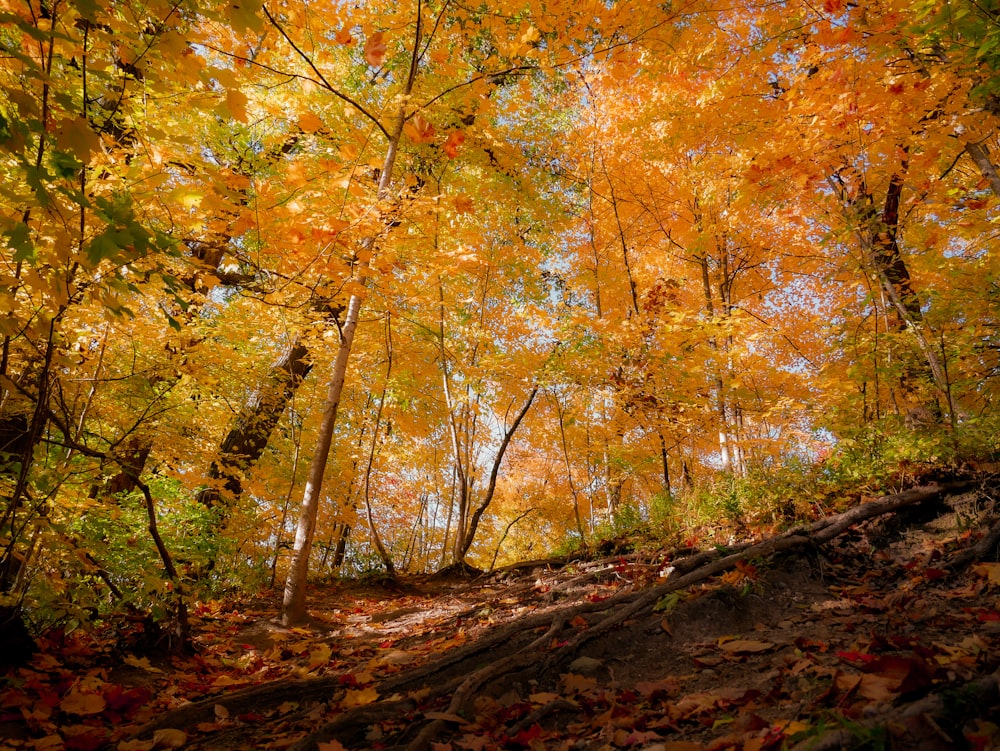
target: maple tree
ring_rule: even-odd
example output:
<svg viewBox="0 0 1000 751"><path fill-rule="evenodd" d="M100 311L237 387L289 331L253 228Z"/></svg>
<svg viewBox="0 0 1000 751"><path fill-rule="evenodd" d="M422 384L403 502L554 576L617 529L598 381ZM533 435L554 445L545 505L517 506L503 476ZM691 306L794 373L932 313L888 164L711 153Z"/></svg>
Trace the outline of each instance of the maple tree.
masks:
<svg viewBox="0 0 1000 751"><path fill-rule="evenodd" d="M584 544L629 519L696 514L699 492L751 483L762 473L890 432L905 456L935 455L966 440L988 451L996 365L995 272L989 246L999 184L990 152L997 132L991 77L996 26L979 9L927 2L913 19L899 2L758 5L697 2L680 9L526 3L490 10L422 0L400 5L154 3L13 3L3 11L3 342L0 360L4 502L0 534L3 607L77 619L118 607L161 608L182 642L188 591L286 579L288 623L304 618L307 573L426 571L454 564L497 565L571 539ZM746 501L736 497L724 513L745 524ZM757 522L774 524L778 510L756 509Z"/></svg>
<svg viewBox="0 0 1000 751"><path fill-rule="evenodd" d="M414 748L566 747L584 737L621 746L772 748L853 740L816 718L835 709L854 733L915 733L941 713L955 685L989 703L996 690L995 633L953 644L923 643L904 629L809 639L732 633L693 647L698 687L677 677L604 687L602 666L573 659L641 616L633 641L669 634L706 582L755 594L767 561L824 546L830 568L845 576L836 602L861 612L918 615L940 632L995 623L995 528L978 538L958 509L955 534L899 561L872 519L961 497L970 480L874 497L933 463L995 456L998 299L996 258L998 29L992 6L961 0L635 3L510 0L477 6L445 0L390 2L9 0L0 6L0 632L5 661L44 651L2 693L34 742L81 749L179 747L190 734L278 721L304 735L297 749L387 738ZM308 624L307 583L362 574L473 573L487 568L518 583L512 590L472 587L440 622L424 616L438 607L415 597L384 613L338 589L322 610L342 632L337 649L287 628L258 651L206 635L209 620L232 628L246 593L283 582L282 625ZM169 669L163 693L117 685L104 667L74 670L91 651L155 677ZM963 709L942 732L979 748L997 740L996 726ZM744 670L767 665L771 689L707 686L705 670ZM638 526L656 537L657 554L622 552ZM860 548L877 551L864 573L846 571ZM529 694L485 695L529 675ZM321 710L291 710L314 696L331 703L328 726ZM167 648L178 660L158 668L143 656ZM81 625L112 623L115 646Z"/></svg>

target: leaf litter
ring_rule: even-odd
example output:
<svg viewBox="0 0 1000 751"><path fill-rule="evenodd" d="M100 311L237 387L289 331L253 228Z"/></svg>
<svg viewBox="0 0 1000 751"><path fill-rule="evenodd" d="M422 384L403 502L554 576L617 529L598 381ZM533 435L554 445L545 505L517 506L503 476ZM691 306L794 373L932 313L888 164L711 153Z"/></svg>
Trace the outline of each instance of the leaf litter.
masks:
<svg viewBox="0 0 1000 751"><path fill-rule="evenodd" d="M281 593L271 592L249 602L203 602L191 609L199 650L190 659L134 654L92 632L49 635L30 665L6 673L0 692L0 749L42 749L148 751L155 749L403 749L437 751L520 749L702 751L889 747L895 749L1000 749L1000 587L996 552L962 559L995 521L992 488L933 486L876 501L770 539L714 550L644 550L602 558L537 562L473 578L410 577L393 582L346 582L315 587L308 628L284 629L272 621ZM955 510L972 492L980 499L981 515L972 523Z"/></svg>

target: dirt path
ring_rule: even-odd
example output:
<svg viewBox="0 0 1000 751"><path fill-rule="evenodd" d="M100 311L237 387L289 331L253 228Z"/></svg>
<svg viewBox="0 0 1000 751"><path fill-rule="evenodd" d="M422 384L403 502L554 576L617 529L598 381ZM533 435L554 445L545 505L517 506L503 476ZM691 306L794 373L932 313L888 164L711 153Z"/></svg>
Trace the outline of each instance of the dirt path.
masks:
<svg viewBox="0 0 1000 751"><path fill-rule="evenodd" d="M0 728L0 748L231 749L547 749L642 749L646 751L872 748L891 738L892 749L1000 749L998 681L1000 665L1000 574L995 541L986 536L996 516L993 487L964 485L926 487L876 501L770 540L726 550L654 552L510 571L472 580L409 579L397 586L351 585L317 588L312 595L313 624L288 631L268 620L278 607L274 595L240 606L218 603L195 609L199 656L165 663L101 650L75 657L70 649L40 658L11 678L4 699L20 716L8 711Z"/></svg>

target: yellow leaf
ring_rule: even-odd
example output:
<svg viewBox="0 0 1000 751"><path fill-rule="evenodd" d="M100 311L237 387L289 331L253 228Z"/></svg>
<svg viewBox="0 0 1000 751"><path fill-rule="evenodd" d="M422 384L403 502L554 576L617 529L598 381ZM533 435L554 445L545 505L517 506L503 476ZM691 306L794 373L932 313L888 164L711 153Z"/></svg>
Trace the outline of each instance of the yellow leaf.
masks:
<svg viewBox="0 0 1000 751"><path fill-rule="evenodd" d="M98 153L101 149L101 140L99 135L93 131L85 118L77 117L61 121L58 126L56 145L60 151L70 152L85 164L89 162L93 154Z"/></svg>
<svg viewBox="0 0 1000 751"><path fill-rule="evenodd" d="M169 199L178 203L185 208L190 209L199 206L204 198L204 192L194 188L182 187L171 191L169 195Z"/></svg>
<svg viewBox="0 0 1000 751"><path fill-rule="evenodd" d="M404 126L404 132L411 141L415 144L424 144L433 142L436 132L434 126L428 120L418 113L411 118Z"/></svg>
<svg viewBox="0 0 1000 751"><path fill-rule="evenodd" d="M139 668L148 672L157 673L161 673L164 671L150 664L149 659L145 657L139 658L133 655L127 655L124 659L125 663L131 666Z"/></svg>
<svg viewBox="0 0 1000 751"><path fill-rule="evenodd" d="M329 644L321 643L311 650L309 654L308 668L315 668L326 665L329 661L332 653L332 649Z"/></svg>
<svg viewBox="0 0 1000 751"><path fill-rule="evenodd" d="M1000 563L981 563L972 567L976 574L985 578L993 585L1000 585Z"/></svg>
<svg viewBox="0 0 1000 751"><path fill-rule="evenodd" d="M378 693L376 689L372 687L356 690L348 690L342 703L344 707L353 707L360 706L372 703L378 699Z"/></svg>
<svg viewBox="0 0 1000 751"><path fill-rule="evenodd" d="M64 697L60 703L60 709L69 714L83 715L96 714L102 712L106 706L106 702L103 696L96 694L72 691Z"/></svg>

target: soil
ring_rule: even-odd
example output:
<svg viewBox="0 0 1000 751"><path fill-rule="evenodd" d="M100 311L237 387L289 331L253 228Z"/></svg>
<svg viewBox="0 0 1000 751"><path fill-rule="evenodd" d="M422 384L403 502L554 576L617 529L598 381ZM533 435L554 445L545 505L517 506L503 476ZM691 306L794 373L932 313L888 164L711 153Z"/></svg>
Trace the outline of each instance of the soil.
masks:
<svg viewBox="0 0 1000 751"><path fill-rule="evenodd" d="M348 582L315 587L309 596L313 621L301 628L285 629L272 620L279 606L277 591L251 601L206 603L192 609L198 652L191 658L142 656L95 641L89 652L72 640L48 647L29 667L8 671L0 727L0 748L136 749L431 749L435 751L531 749L676 751L863 748L1000 750L1000 572L995 481L988 477L944 486L934 485L876 501L785 535L726 549L633 551L595 560L543 562L476 577L413 577L390 583Z"/></svg>

